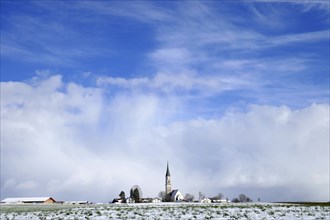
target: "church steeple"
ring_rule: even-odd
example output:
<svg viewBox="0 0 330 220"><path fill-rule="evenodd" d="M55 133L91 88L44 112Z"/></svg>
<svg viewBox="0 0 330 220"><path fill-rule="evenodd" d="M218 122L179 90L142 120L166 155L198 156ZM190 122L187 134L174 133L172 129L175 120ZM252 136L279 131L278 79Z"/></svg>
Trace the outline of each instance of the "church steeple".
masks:
<svg viewBox="0 0 330 220"><path fill-rule="evenodd" d="M171 188L171 178L169 168L168 161L167 163L167 168L165 178L165 192L166 196L172 191Z"/></svg>
<svg viewBox="0 0 330 220"><path fill-rule="evenodd" d="M168 162L167 163L167 168L166 173L166 177L169 176L170 176L170 174Z"/></svg>

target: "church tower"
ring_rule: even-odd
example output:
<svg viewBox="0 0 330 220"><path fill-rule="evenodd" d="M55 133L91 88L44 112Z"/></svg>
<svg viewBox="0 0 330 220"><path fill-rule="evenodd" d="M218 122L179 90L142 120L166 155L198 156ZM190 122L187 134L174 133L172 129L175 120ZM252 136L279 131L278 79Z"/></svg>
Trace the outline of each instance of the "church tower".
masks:
<svg viewBox="0 0 330 220"><path fill-rule="evenodd" d="M172 191L171 188L171 178L169 168L168 161L167 163L167 168L165 178L165 194L167 195Z"/></svg>

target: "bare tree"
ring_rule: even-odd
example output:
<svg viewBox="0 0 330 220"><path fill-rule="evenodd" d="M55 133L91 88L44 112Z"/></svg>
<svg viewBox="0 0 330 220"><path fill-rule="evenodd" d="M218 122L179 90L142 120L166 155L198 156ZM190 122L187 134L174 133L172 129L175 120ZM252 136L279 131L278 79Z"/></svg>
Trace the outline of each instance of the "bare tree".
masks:
<svg viewBox="0 0 330 220"><path fill-rule="evenodd" d="M198 195L200 196L198 196L199 200L201 200L205 198L205 195L201 192L200 191Z"/></svg>
<svg viewBox="0 0 330 220"><path fill-rule="evenodd" d="M184 200L188 202L190 202L194 201L194 195L187 193L186 193L184 197Z"/></svg>
<svg viewBox="0 0 330 220"><path fill-rule="evenodd" d="M219 193L213 198L219 200L220 200L224 198L224 194L220 192L221 193Z"/></svg>
<svg viewBox="0 0 330 220"><path fill-rule="evenodd" d="M158 195L159 198L163 200L164 200L166 195L165 196L165 191L160 191Z"/></svg>
<svg viewBox="0 0 330 220"><path fill-rule="evenodd" d="M246 202L247 198L248 197L244 194L239 194L239 198L238 196L239 202Z"/></svg>
<svg viewBox="0 0 330 220"><path fill-rule="evenodd" d="M238 200L240 201L238 202L253 202L253 200L245 195L246 194L239 194Z"/></svg>

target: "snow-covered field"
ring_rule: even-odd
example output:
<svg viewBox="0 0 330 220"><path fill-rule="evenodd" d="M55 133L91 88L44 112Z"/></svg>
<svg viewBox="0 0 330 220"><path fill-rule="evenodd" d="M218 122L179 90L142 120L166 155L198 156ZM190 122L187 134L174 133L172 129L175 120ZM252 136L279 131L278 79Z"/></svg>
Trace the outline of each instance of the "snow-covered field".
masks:
<svg viewBox="0 0 330 220"><path fill-rule="evenodd" d="M186 203L162 203L158 204L151 204L95 205L80 205L76 206L72 205L1 205L1 212L0 219L90 219L330 219L330 206L316 206L294 205L266 203L232 204L208 204Z"/></svg>

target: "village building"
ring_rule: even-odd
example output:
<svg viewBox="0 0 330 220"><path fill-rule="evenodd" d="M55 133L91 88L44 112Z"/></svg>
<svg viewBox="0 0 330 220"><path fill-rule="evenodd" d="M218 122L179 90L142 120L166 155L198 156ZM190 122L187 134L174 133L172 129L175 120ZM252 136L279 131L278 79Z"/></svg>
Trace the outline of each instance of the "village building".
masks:
<svg viewBox="0 0 330 220"><path fill-rule="evenodd" d="M182 195L179 191L178 189L172 190L171 179L170 171L169 170L169 166L167 162L167 166L165 178L165 201L168 202L174 202L183 201L183 199L184 199Z"/></svg>
<svg viewBox="0 0 330 220"><path fill-rule="evenodd" d="M124 200L119 198L114 198L116 199L113 199L112 203L117 204L124 203Z"/></svg>
<svg viewBox="0 0 330 220"><path fill-rule="evenodd" d="M142 193L140 187L136 185L131 188L130 193L130 197L129 197L124 200L120 198L117 198L113 199L112 203L137 203L135 202L141 203L159 203L163 201L166 202L177 202L184 201L184 197L183 196L178 189L172 190L171 177L170 171L169 169L169 165L167 162L167 165L165 177L165 196L162 198L145 198L141 197ZM134 198L134 197L135 192L137 194L139 199Z"/></svg>
<svg viewBox="0 0 330 220"><path fill-rule="evenodd" d="M206 197L202 199L198 202L203 203L211 203L212 202L211 199L210 199Z"/></svg>
<svg viewBox="0 0 330 220"><path fill-rule="evenodd" d="M212 199L212 203L229 203L231 202L227 199Z"/></svg>
<svg viewBox="0 0 330 220"><path fill-rule="evenodd" d="M172 202L183 201L184 199L184 198L180 192L179 192L177 188L176 190L174 190L169 193L171 203Z"/></svg>
<svg viewBox="0 0 330 220"><path fill-rule="evenodd" d="M1 203L8 204L52 204L56 202L52 197L25 197L21 198L7 198L1 201Z"/></svg>
<svg viewBox="0 0 330 220"><path fill-rule="evenodd" d="M68 201L64 202L64 204L79 205L86 205L93 204L91 202L87 201Z"/></svg>
<svg viewBox="0 0 330 220"><path fill-rule="evenodd" d="M130 197L126 198L126 203L135 203L134 199Z"/></svg>
<svg viewBox="0 0 330 220"><path fill-rule="evenodd" d="M163 201L159 198L157 197L152 199L152 203L160 203Z"/></svg>

